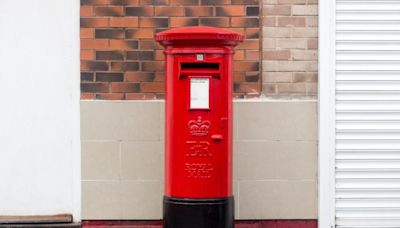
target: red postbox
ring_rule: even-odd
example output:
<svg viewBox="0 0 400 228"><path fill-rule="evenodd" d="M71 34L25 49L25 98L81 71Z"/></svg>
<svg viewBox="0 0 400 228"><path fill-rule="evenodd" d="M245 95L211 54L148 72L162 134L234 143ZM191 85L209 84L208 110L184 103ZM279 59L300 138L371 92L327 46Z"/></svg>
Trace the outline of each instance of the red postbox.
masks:
<svg viewBox="0 0 400 228"><path fill-rule="evenodd" d="M166 63L166 97L165 162L165 192L163 209L164 223L164 228L233 228L234 204L232 190L232 89L233 85L232 68L233 48L244 39L241 34L229 30L210 27L184 27L157 33L155 39L165 47Z"/></svg>

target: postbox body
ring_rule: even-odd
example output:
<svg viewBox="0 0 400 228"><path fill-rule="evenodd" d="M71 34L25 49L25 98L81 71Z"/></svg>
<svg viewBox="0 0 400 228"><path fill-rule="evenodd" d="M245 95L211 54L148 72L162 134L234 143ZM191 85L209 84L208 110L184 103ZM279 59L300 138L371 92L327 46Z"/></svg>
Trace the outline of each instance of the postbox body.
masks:
<svg viewBox="0 0 400 228"><path fill-rule="evenodd" d="M165 154L165 196L168 200L164 203L164 219L170 221L165 215L172 214L165 210L175 211L176 207L171 209L168 203L176 204L180 202L185 205L187 200L196 204L196 200L203 202L223 200L231 200L227 204L233 207L232 184L232 80L232 67L233 49L239 42L243 40L243 36L235 32L209 27L188 27L158 33L155 38L165 47L166 63ZM181 224L182 227L230 227L225 225L211 224L206 222L202 225L190 224ZM193 207L201 208L192 215L201 217L203 212L199 203ZM179 227L180 225L173 221L171 225L165 227ZM192 210L186 207L185 212ZM221 207L215 209L221 211Z"/></svg>

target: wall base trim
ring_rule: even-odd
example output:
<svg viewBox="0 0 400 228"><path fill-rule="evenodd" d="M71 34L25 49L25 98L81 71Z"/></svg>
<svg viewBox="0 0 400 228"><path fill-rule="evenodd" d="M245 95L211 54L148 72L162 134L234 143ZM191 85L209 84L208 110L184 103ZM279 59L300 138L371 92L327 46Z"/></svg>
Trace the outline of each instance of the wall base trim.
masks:
<svg viewBox="0 0 400 228"><path fill-rule="evenodd" d="M317 220L301 220L296 219L292 220L239 220L235 221L235 228L297 228L317 228ZM117 228L121 227L126 228L162 228L162 220L142 221L118 220L87 220L82 222L82 228L95 228L108 227Z"/></svg>

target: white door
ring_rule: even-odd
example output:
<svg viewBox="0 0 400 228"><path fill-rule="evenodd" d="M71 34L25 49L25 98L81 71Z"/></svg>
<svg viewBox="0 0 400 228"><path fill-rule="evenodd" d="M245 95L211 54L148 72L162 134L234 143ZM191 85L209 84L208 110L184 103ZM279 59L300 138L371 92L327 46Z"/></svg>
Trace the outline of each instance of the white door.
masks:
<svg viewBox="0 0 400 228"><path fill-rule="evenodd" d="M332 224L339 228L369 228L400 227L400 0L336 0L334 27L335 31L334 50L332 68L334 76L334 95L329 99L333 99L334 127L335 146L333 160L334 171L330 178L334 178L331 185L334 189L330 197L334 198L333 209L329 212L334 213Z"/></svg>

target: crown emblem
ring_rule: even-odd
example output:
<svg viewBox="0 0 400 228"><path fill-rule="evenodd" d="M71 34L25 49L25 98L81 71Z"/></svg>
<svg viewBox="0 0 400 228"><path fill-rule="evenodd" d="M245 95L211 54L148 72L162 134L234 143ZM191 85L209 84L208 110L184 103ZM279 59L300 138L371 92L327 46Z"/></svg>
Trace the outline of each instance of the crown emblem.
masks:
<svg viewBox="0 0 400 228"><path fill-rule="evenodd" d="M210 121L207 120L203 120L201 116L199 116L198 115L197 120L190 120L188 123L189 130L191 134L191 135L198 136L203 136L207 135L211 124Z"/></svg>

